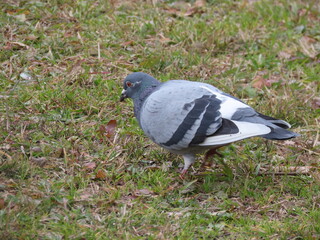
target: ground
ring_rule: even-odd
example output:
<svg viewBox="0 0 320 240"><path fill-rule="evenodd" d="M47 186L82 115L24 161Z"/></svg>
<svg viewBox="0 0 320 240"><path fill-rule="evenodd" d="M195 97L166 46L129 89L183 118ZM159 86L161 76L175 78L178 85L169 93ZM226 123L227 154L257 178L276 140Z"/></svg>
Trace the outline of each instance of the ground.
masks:
<svg viewBox="0 0 320 240"><path fill-rule="evenodd" d="M81 0L29 1L5 0L0 3L0 164L0 239L320 239L320 146L319 142L320 110L319 86L320 72L320 6L316 0L281 0L267 1L249 0L231 1L223 0L171 1L105 1ZM200 170L202 155L184 179L180 179L178 171L183 161L179 156L172 155L161 149L144 136L133 115L132 101L119 102L124 77L134 71L147 72L163 82L172 79L185 79L213 84L220 89L241 99L262 113L288 121L301 136L287 141L270 141L259 138L253 138L230 145L219 150L223 157L212 158L212 165Z"/></svg>

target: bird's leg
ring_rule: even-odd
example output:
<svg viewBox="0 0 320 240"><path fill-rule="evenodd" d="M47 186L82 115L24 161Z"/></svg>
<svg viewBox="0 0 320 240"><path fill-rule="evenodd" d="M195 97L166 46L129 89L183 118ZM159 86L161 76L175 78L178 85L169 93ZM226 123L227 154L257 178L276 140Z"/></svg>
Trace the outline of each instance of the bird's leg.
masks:
<svg viewBox="0 0 320 240"><path fill-rule="evenodd" d="M183 169L180 174L179 176L181 180L182 179L183 180L186 173L187 173L188 169Z"/></svg>
<svg viewBox="0 0 320 240"><path fill-rule="evenodd" d="M208 162L208 160L211 156L218 155L219 157L223 157L221 156L223 155L218 152L217 151L218 148L213 148L211 149L207 152L206 152L203 163L202 164L200 168L204 168L205 167L207 162Z"/></svg>
<svg viewBox="0 0 320 240"><path fill-rule="evenodd" d="M182 179L184 179L184 177L188 170L190 166L194 163L195 159L195 155L193 154L185 154L183 155L184 161L184 166L179 177Z"/></svg>

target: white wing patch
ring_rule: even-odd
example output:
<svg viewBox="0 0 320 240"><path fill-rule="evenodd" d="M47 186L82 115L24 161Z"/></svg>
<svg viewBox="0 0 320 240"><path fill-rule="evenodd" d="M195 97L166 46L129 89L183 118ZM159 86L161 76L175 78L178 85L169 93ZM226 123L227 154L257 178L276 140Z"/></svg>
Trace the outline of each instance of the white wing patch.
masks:
<svg viewBox="0 0 320 240"><path fill-rule="evenodd" d="M230 119L231 121L231 118L236 111L240 108L248 108L249 106L240 101L237 100L222 94L219 92L214 91L208 87L201 85L203 86L199 86L204 89L217 96L218 99L222 101L221 106L221 108L219 109L222 118Z"/></svg>
<svg viewBox="0 0 320 240"><path fill-rule="evenodd" d="M255 136L263 135L267 134L271 132L270 128L262 124L258 124L246 122L232 121L238 127L239 131L239 133L214 136L206 138L204 142L203 142L197 145L202 146L217 146L222 145L241 140L247 138Z"/></svg>

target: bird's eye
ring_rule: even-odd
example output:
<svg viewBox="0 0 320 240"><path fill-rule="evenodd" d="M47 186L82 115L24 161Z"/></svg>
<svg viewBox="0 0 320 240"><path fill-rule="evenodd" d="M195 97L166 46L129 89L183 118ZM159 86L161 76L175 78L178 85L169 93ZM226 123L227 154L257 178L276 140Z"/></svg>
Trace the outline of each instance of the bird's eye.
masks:
<svg viewBox="0 0 320 240"><path fill-rule="evenodd" d="M128 87L132 87L134 85L130 82L126 82L126 86Z"/></svg>

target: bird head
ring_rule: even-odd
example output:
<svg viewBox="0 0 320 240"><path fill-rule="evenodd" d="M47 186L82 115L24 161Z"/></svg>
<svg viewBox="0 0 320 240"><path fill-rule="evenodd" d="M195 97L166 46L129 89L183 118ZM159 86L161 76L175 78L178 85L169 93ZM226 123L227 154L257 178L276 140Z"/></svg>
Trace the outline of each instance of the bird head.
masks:
<svg viewBox="0 0 320 240"><path fill-rule="evenodd" d="M159 85L159 81L158 81L154 78L148 74L141 72L136 72L129 74L124 80L123 86L123 90L120 97L120 101L122 101L127 98L131 98L133 99L139 97L140 95L145 89L154 87L158 85Z"/></svg>

